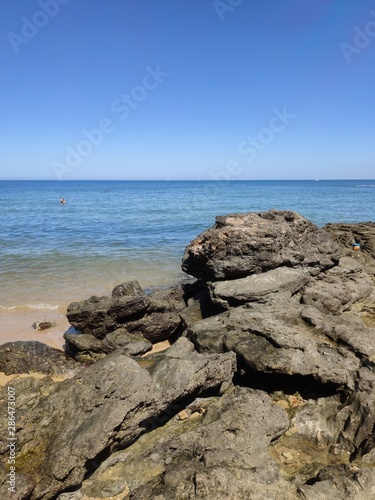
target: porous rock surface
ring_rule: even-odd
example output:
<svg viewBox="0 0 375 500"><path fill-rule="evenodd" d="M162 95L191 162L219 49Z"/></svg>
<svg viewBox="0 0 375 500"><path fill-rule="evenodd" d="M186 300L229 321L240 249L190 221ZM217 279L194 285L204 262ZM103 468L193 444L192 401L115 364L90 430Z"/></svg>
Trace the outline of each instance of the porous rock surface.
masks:
<svg viewBox="0 0 375 500"><path fill-rule="evenodd" d="M157 293L147 296L136 281L124 283L115 287L111 297L98 297L94 296L84 301L71 303L67 310L67 318L74 328L84 334L90 334L99 339L103 339L108 334L120 328L125 328L130 332L141 334L146 339L153 343L169 339L181 329L181 319L178 313L178 301L182 300L174 290L169 293L170 297Z"/></svg>
<svg viewBox="0 0 375 500"><path fill-rule="evenodd" d="M64 490L81 484L86 474L96 467L97 458L128 445L154 425L153 421L172 404L191 395L197 395L231 382L235 367L234 353L199 355L187 339L179 339L166 355L159 354L158 359L152 361L143 367L131 358L117 351L80 372L73 378L52 386L50 380L19 379L12 381L12 387L17 395L17 464L18 486L25 496L18 498L51 499ZM6 456L7 446L4 418L1 420L1 435L5 437L0 443L2 455ZM7 493L6 475L2 474L1 494L4 499Z"/></svg>
<svg viewBox="0 0 375 500"><path fill-rule="evenodd" d="M12 381L18 400L17 442L18 498L73 500L174 499L289 500L375 500L375 256L372 245L375 240L375 224L331 225L321 229L294 212L274 211L218 217L215 225L190 243L186 249L182 268L199 279L196 283L148 295L134 282L120 284L110 297L93 299L69 306L68 317L81 334L66 334L67 352L83 364L80 372L69 381L54 384L51 379L37 380L27 378ZM152 341L171 335L170 339L183 335L168 350L143 357L138 356ZM353 250L353 238L361 237L361 251ZM6 456L6 440L2 440L2 453Z"/></svg>
<svg viewBox="0 0 375 500"><path fill-rule="evenodd" d="M336 263L342 252L336 242L325 232L300 215L294 212L272 210L267 212L243 214L235 214L216 217L216 223L212 228L205 231L191 242L187 247L183 259L183 270L196 277L211 280L239 278L283 266L317 271L331 267Z"/></svg>
<svg viewBox="0 0 375 500"><path fill-rule="evenodd" d="M102 340L100 340L90 334L64 333L65 345L65 349L73 359L82 363L93 363L104 357L109 353L118 350L131 356L140 356L153 348L151 342L147 340L140 334L131 334L124 328L120 328L110 333Z"/></svg>
<svg viewBox="0 0 375 500"><path fill-rule="evenodd" d="M271 442L287 430L289 423L287 415L265 392L244 388L228 391L224 396L197 400L186 412L191 415L185 420L180 420L176 417L163 426L152 431L149 435L141 437L137 443L126 450L117 452L106 460L88 481L84 482L81 490L71 497L74 500L82 499L83 495L99 496L106 486L111 492L114 477L123 478L127 483L132 493L133 498L162 498L168 500L180 498L252 498L256 499L273 498L295 499L296 487L281 476L279 467L273 460L268 448Z"/></svg>
<svg viewBox="0 0 375 500"><path fill-rule="evenodd" d="M58 376L66 374L68 375L72 373L78 368L74 361L59 350L37 341L16 341L14 342L9 342L0 346L0 371L6 375L30 373L38 372L48 375Z"/></svg>
<svg viewBox="0 0 375 500"><path fill-rule="evenodd" d="M369 266L374 273L375 253L375 222L369 221L355 224L341 223L330 223L324 226L324 230L335 240L336 240L343 249L345 253L358 260L363 264ZM356 242L359 242L361 246L361 251L353 251L352 244Z"/></svg>

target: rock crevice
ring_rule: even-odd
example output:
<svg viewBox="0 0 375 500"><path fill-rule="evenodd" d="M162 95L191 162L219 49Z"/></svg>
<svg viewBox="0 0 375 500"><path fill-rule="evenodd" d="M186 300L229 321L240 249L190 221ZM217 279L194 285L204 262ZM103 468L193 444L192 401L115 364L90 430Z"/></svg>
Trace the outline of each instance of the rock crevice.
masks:
<svg viewBox="0 0 375 500"><path fill-rule="evenodd" d="M231 499L336 500L375 498L375 224L332 224L320 229L296 212L273 211L217 217L215 225L194 239L185 250L182 268L199 281L148 294L135 282L122 283L113 290L111 297L96 297L68 306L67 318L80 334L65 333L67 356L30 343L5 345L0 348L0 362L7 373L33 373L40 355L44 373L52 375L58 372L71 378L58 383L50 379L20 378L11 382L17 394L17 500L154 499L158 500L227 498ZM167 340L173 345L161 352L153 352L158 342ZM6 458L7 442L1 439L0 453ZM2 481L0 493L6 499L6 481ZM360 251L351 245L361 239ZM6 478L5 459L0 467ZM6 397L7 387L2 388L2 399Z"/></svg>

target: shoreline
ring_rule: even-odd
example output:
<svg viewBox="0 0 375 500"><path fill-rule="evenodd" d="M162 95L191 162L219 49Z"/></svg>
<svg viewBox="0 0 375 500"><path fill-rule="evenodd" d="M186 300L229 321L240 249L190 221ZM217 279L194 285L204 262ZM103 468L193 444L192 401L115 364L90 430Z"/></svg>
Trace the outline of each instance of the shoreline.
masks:
<svg viewBox="0 0 375 500"><path fill-rule="evenodd" d="M65 341L63 337L64 333L74 330L66 316L68 304L50 306L41 304L40 306L25 306L21 305L6 307L0 307L0 345L10 342L23 341L38 341L64 352L64 347ZM55 326L45 330L35 330L32 325L37 322L43 322L45 321L57 324ZM170 287L161 285L145 288L146 294L158 290L168 289ZM85 300L89 297L85 297L80 300ZM104 296L110 296L110 293Z"/></svg>
<svg viewBox="0 0 375 500"><path fill-rule="evenodd" d="M195 478L200 478L199 491L210 498L222 497L224 480L230 498L247 498L249 490L260 498L268 495L296 499L300 490L319 498L332 488L326 481L327 473L343 499L351 491L370 495L375 485L373 432L375 417L374 373L375 328L369 324L375 318L375 223L331 225L321 230L295 212L271 210L267 212L223 216L212 226L189 243L183 257L182 269L198 281L166 290L145 291L136 280L121 283L113 289L110 297L94 297L69 305L66 314L71 325L85 335L66 334L66 354L36 343L7 346L2 352L4 373L18 373L0 379L8 398L8 434L18 443L2 449L4 457L18 455L17 469L34 499L53 499L71 490L74 498L154 497L166 494L175 498L198 490ZM60 335L65 328L65 308L49 305L50 309L2 311L3 316L16 317L25 325L28 337L32 320L64 320L51 330L33 333L38 339ZM5 496L7 484L4 478L0 488ZM16 429L14 406L21 422ZM240 480L231 488L233 474Z"/></svg>
<svg viewBox="0 0 375 500"><path fill-rule="evenodd" d="M53 305L48 303L49 297L45 297L44 301L37 304L0 305L0 345L10 342L23 341L39 341L64 352L64 347L65 341L63 337L64 333L73 329L66 316L67 308L70 303L85 300L92 296L105 296L110 297L112 289L122 283L113 281L112 288L107 286L100 288L98 285L93 294L83 289L80 293L75 293L70 301L60 301L52 298ZM134 279L139 282L147 296L157 290L166 290L174 286L194 280L194 278L187 276L180 270L178 275L167 279L145 279L143 275L138 281L135 277ZM41 322L46 321L56 323L56 326L42 331L35 330L32 325L37 322Z"/></svg>
<svg viewBox="0 0 375 500"><path fill-rule="evenodd" d="M49 309L35 309L16 307L13 309L0 309L0 324L1 326L0 339L0 345L10 342L21 341L38 341L63 351L63 346L65 342L63 338L64 333L71 327L66 317L66 306L60 306L53 310ZM39 331L34 329L32 324L40 321L47 321L56 323L56 326L46 330Z"/></svg>

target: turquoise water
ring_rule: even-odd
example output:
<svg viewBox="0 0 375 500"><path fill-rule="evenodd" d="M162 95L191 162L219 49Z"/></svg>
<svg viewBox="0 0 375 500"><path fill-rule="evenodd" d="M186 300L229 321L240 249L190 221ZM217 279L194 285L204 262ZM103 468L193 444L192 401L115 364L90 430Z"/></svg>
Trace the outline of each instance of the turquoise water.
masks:
<svg viewBox="0 0 375 500"><path fill-rule="evenodd" d="M319 225L337 221L354 222L375 220L375 181L235 181L218 183L210 181L0 181L0 281L0 307L7 309L15 306L52 307L88 297L93 294L108 294L116 284L129 279L138 279L144 287L171 285L183 276L180 270L181 258L186 244L203 230L213 225L216 216L230 213L267 210L273 208L295 210ZM59 201L62 196L68 201L62 206Z"/></svg>

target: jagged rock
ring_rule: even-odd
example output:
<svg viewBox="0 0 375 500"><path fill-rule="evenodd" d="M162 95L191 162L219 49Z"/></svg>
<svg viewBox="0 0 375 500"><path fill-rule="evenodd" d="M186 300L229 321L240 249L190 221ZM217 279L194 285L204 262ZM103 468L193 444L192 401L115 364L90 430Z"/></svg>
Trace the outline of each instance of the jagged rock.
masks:
<svg viewBox="0 0 375 500"><path fill-rule="evenodd" d="M160 342L172 338L175 333L177 332L181 325L181 317L174 311L164 311L166 312L152 311L141 319L134 321L130 321L124 325L129 332L143 335L148 340L153 343Z"/></svg>
<svg viewBox="0 0 375 500"><path fill-rule="evenodd" d="M134 280L126 282L116 286L112 291L112 297L116 297L131 296L143 296L144 292L138 281Z"/></svg>
<svg viewBox="0 0 375 500"><path fill-rule="evenodd" d="M195 282L184 285L184 291L185 307L179 310L180 315L184 329L188 328L196 322L208 316L218 313L222 311L222 306L214 301L213 301L211 296L212 294L208 285L202 281L197 281Z"/></svg>
<svg viewBox="0 0 375 500"><path fill-rule="evenodd" d="M25 419L22 414L27 413L27 408L34 408L35 406L42 397L47 397L53 393L59 384L55 382L49 377L38 379L31 376L24 378L18 378L10 382L5 388L0 386L0 399L4 401L8 400L8 387L11 389L15 399L16 409L15 416L17 437L25 425ZM7 440L7 437L15 437L9 435L9 430L13 433L13 429L8 429L6 419L1 419L0 424L0 492L1 498L7 499L12 498L19 500L29 499L34 486L34 482L27 473L23 473L22 468L18 468L19 463L17 454L19 449L19 443L15 440L16 446L15 454L17 461L15 465L16 469L16 493L11 493L8 491L9 483L6 482L7 478L6 474L10 472L10 465L7 461L10 456L8 445L12 442ZM29 425L29 429L24 430L29 435L25 446L29 451L29 456L26 460L33 461L34 455L41 455L45 453L45 449L39 449L35 448L33 454L33 446L34 434L38 435L41 430L38 426Z"/></svg>
<svg viewBox="0 0 375 500"><path fill-rule="evenodd" d="M321 274L307 285L303 293L302 298L303 304L312 305L322 311L337 314L349 309L357 302L362 301L370 295L374 288L374 283L372 279L354 259L348 257L340 258L339 265Z"/></svg>
<svg viewBox="0 0 375 500"><path fill-rule="evenodd" d="M330 236L338 242L346 254L360 261L361 263L374 269L375 265L375 222L369 222L365 223L357 223L353 224L341 223L331 223L324 226L324 230L328 232ZM356 242L361 242L360 251L354 251L352 244Z"/></svg>
<svg viewBox="0 0 375 500"><path fill-rule="evenodd" d="M221 314L196 323L187 331L187 336L195 345L199 352L217 352L234 351L237 355L239 364L245 371L278 375L310 377L324 384L343 385L353 388L355 374L360 366L360 362L353 352L338 346L334 346L331 337L324 335L324 325L314 331L309 323L303 319L304 308L297 303L290 302L287 308L282 309L277 305L239 306Z"/></svg>
<svg viewBox="0 0 375 500"><path fill-rule="evenodd" d="M115 348L115 349L119 349L124 353L130 356L138 356L143 354L149 351L152 347L152 343L148 340L144 338L141 334L130 334L125 328L120 328L109 334L108 334L104 340L104 343Z"/></svg>
<svg viewBox="0 0 375 500"><path fill-rule="evenodd" d="M181 327L181 319L175 306L175 302L170 298L169 302L161 301L159 296L146 296L137 282L129 282L120 285L113 290L114 297L92 297L87 300L70 304L67 310L67 318L71 325L80 332L90 334L100 339L119 328L125 327L129 332L142 334L148 340L154 343L171 338Z"/></svg>
<svg viewBox="0 0 375 500"><path fill-rule="evenodd" d="M175 287L168 290L157 290L149 296L150 300L150 305L145 315L140 319L133 321L126 322L126 327L129 332L141 334L146 339L153 343L159 342L173 338L177 332L181 331L182 327L181 318L179 312L185 305L183 298L183 291L181 287Z"/></svg>
<svg viewBox="0 0 375 500"><path fill-rule="evenodd" d="M49 381L36 384L28 379L13 380L12 385L17 395L17 474L23 478L22 488L27 491L27 498L48 500L56 497L58 493L79 485L88 471L96 467L96 461L102 456L130 444L149 428L162 412L169 408L175 401L230 382L234 372L235 358L232 352L222 355L200 355L193 351L187 339L180 339L175 345L172 356L162 353L148 365L149 372L140 366L136 361L118 351L108 354L105 358L82 370L73 378L55 385L51 388ZM6 475L2 475L0 493L6 499L7 486L5 482ZM0 452L5 458L7 451L7 442L3 439ZM165 372L165 366L169 366L170 372L166 380L159 379ZM0 423L1 435L5 436L5 418ZM184 365L189 369L188 377L184 373ZM1 388L3 398L7 389ZM163 366L158 369L158 362Z"/></svg>
<svg viewBox="0 0 375 500"><path fill-rule="evenodd" d="M198 297L196 298L190 298L186 307L179 313L181 318L184 329L194 324L194 323L203 319L202 304Z"/></svg>
<svg viewBox="0 0 375 500"><path fill-rule="evenodd" d="M297 499L297 487L282 477L279 466L272 458L268 450L271 442L287 430L289 422L286 412L276 405L266 393L244 388L237 388L220 398L211 398L194 403L201 408L201 412L192 411L190 418L181 420L177 418L143 436L135 443L125 450L117 452L107 459L75 495L72 499L77 500L91 488L97 485L96 491L101 495L104 489L112 484L114 478L121 478L129 487L132 498L174 500L178 498L219 498L263 500L267 498Z"/></svg>
<svg viewBox="0 0 375 500"><path fill-rule="evenodd" d="M31 373L36 372L56 376L64 374L71 375L77 368L76 363L69 358L61 351L37 341L17 341L6 343L0 346L0 371L7 375L16 374Z"/></svg>
<svg viewBox="0 0 375 500"><path fill-rule="evenodd" d="M64 333L65 345L65 349L68 354L77 361L84 363L90 363L95 362L117 349L130 356L137 356L143 354L152 349L152 344L141 335L137 334L130 334L125 328L121 328L109 333L102 341L90 334L72 334Z"/></svg>
<svg viewBox="0 0 375 500"><path fill-rule="evenodd" d="M365 229L350 224L350 247L347 230L341 225L322 230L294 212L274 211L218 217L216 225L193 241L186 249L183 268L202 280L146 295L137 282L124 283L115 288L111 297L94 298L69 306L68 316L81 335L66 334L67 345L77 360L98 363L84 368L69 383L27 379L12 381L17 397L17 488L20 499L41 500L78 500L131 498L169 500L178 498L279 499L288 500L365 499L374 497L375 437L375 309L373 223L365 224ZM187 330L168 350L132 359L153 343L164 338L175 340L185 326ZM0 481L0 494L6 495L6 440L0 437ZM352 238L361 238L361 251L355 252L351 247ZM6 420L0 421L0 436L6 436ZM6 389L0 387L0 399L6 399ZM247 387L232 387L232 377L236 383Z"/></svg>
<svg viewBox="0 0 375 500"><path fill-rule="evenodd" d="M201 355L196 352L193 344L184 338L181 338L168 349L159 353L148 355L145 367L150 372L155 384L168 400L177 400L187 396L189 394L194 394L199 387L203 391L209 389L212 385L217 388L220 380L228 382L232 380L232 375L236 368L236 358L234 353L226 353L223 355L211 354ZM202 386L202 380L205 380Z"/></svg>
<svg viewBox="0 0 375 500"><path fill-rule="evenodd" d="M344 405L339 395L306 400L300 399L294 407L289 407L290 425L287 431L272 443L270 452L275 461L280 465L284 476L292 480L297 486L302 485L313 478L317 477L323 468L332 464L348 463L355 447L343 438L350 408L349 401ZM292 396L288 401L291 402Z"/></svg>
<svg viewBox="0 0 375 500"><path fill-rule="evenodd" d="M365 467L362 468L355 465L350 465L340 473L342 474L337 474L337 469L335 475L329 479L319 481L312 485L303 485L298 488L300 500L324 500L328 499L335 500L369 500L375 498L375 476L373 468L369 469Z"/></svg>
<svg viewBox="0 0 375 500"><path fill-rule="evenodd" d="M83 333L89 333L100 339L104 338L106 334L116 329L129 320L140 317L145 314L150 304L149 300L146 296L132 297L126 296L115 298L94 296L84 301L71 303L67 309L67 318L71 325L77 330Z"/></svg>
<svg viewBox="0 0 375 500"><path fill-rule="evenodd" d="M303 266L307 270L314 272L331 267L337 262L342 253L337 243L325 232L297 213L286 211L271 210L267 212L228 215L216 218L216 223L212 228L205 231L188 245L184 254L182 267L185 272L199 278L210 280L241 278L255 273L259 273L282 266L299 268Z"/></svg>
<svg viewBox="0 0 375 500"><path fill-rule="evenodd" d="M114 348L108 344L90 334L64 333L65 345L65 350L74 360L81 362L95 362L114 350Z"/></svg>
<svg viewBox="0 0 375 500"><path fill-rule="evenodd" d="M375 363L375 327L366 327L361 318L352 314L343 315L338 317L324 313L313 307L302 308L301 317L306 324L310 325L318 335L323 335L335 348L345 347L356 355L364 364Z"/></svg>
<svg viewBox="0 0 375 500"><path fill-rule="evenodd" d="M165 289L157 289L152 292L149 296L154 308L161 310L165 309L174 310L180 311L185 308L186 304L185 299L186 293L184 287L179 285L173 287Z"/></svg>
<svg viewBox="0 0 375 500"><path fill-rule="evenodd" d="M262 300L267 295L283 291L291 292L289 296L294 294L307 284L310 278L307 273L302 270L282 267L259 274L253 275L243 278L233 280L213 282L211 286L213 301L225 307L238 305L243 303Z"/></svg>
<svg viewBox="0 0 375 500"><path fill-rule="evenodd" d="M125 442L132 439L141 433L141 422L163 408L162 397L155 387L148 373L141 369L135 361L118 353L113 353L80 373L68 381L58 384L55 390L45 398L42 394L34 394L34 400L27 407L18 402L17 415L21 428L17 434L17 468L20 473L27 477L33 488L30 499L54 498L57 493L66 488L80 484L90 464L100 452L113 446L116 438ZM17 381L13 382L17 394L22 390ZM126 419L130 411L131 418Z"/></svg>

